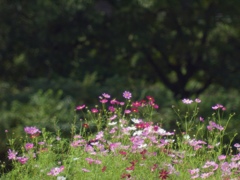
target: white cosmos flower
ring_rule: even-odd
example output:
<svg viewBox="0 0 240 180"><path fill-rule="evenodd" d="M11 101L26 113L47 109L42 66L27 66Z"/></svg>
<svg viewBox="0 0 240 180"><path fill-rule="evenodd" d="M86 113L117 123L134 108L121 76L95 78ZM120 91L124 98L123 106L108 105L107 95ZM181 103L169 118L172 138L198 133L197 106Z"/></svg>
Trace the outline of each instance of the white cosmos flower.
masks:
<svg viewBox="0 0 240 180"><path fill-rule="evenodd" d="M134 118L130 120L135 123L136 125L136 123L140 123L140 121L138 119Z"/></svg>
<svg viewBox="0 0 240 180"><path fill-rule="evenodd" d="M132 127L128 127L128 130L136 130L137 128L133 126Z"/></svg>
<svg viewBox="0 0 240 180"><path fill-rule="evenodd" d="M147 144L142 144L137 147L139 148L143 148L147 146Z"/></svg>
<svg viewBox="0 0 240 180"><path fill-rule="evenodd" d="M142 133L142 131L140 130L136 131L133 133L133 136L141 135Z"/></svg>
<svg viewBox="0 0 240 180"><path fill-rule="evenodd" d="M112 123L108 123L108 125L112 126L117 124L117 122L110 122Z"/></svg>
<svg viewBox="0 0 240 180"><path fill-rule="evenodd" d="M167 131L161 128L158 128L158 131L157 132L161 135L165 134L166 132Z"/></svg>

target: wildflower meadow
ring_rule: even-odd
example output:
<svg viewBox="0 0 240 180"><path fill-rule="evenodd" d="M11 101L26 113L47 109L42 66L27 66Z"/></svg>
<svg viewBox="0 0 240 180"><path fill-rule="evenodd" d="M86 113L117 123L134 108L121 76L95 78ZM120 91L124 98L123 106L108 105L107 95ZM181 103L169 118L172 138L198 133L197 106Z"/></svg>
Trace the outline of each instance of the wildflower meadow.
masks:
<svg viewBox="0 0 240 180"><path fill-rule="evenodd" d="M234 137L238 134L228 134L228 125L234 114L229 114L228 118L223 120L223 115L227 109L221 104L212 105L212 114L207 117L202 117L199 111L203 102L199 99L183 99L180 106L184 111L180 109L177 104L172 106L172 112L176 114L176 128L167 130L164 121L157 118L162 115L157 111L162 107L157 104L152 96L148 96L144 99L136 101L132 100L133 96L131 92L127 91L122 93L122 99L112 98L110 94L104 93L99 96L99 103L93 107L89 107L85 103L75 107L76 117L71 127L71 138L66 138L62 137L60 128L55 132L49 132L45 129L39 129L36 124L24 128L25 136L21 138L10 136L6 129L6 133L9 143L9 149L6 153L12 165L12 169L6 173L5 166L1 164L1 174L0 179L43 180L118 180L122 179L135 180L177 179L181 180L196 179L236 180L240 179L240 143L233 143Z"/></svg>

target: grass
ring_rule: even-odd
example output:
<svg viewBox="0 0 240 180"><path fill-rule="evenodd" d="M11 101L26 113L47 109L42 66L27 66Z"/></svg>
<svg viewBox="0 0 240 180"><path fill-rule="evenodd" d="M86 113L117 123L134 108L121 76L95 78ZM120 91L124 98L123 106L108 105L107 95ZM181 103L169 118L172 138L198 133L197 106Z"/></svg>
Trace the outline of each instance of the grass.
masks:
<svg viewBox="0 0 240 180"><path fill-rule="evenodd" d="M164 125L164 120L155 119L158 112L158 107L153 97L149 96L140 101L132 101L130 92L124 91L122 101L110 97L110 95L104 93L99 98L99 104L93 107L82 104L76 107L76 117L74 122L71 126L71 138L63 138L61 135L61 129L57 128L56 132L49 132L44 129L39 130L35 125L24 127L25 135L23 138L11 137L8 131L6 131L10 147L7 153L8 158L12 163L12 170L6 173L5 164L1 163L1 179L32 179L53 179L62 180L67 179L76 180L80 179L93 180L104 179L108 180L129 179L139 180L160 179L216 179L235 180L240 179L240 143L231 144L237 134L231 135L227 130L228 125L234 114L230 114L227 120L222 119L223 114L226 110L224 106L219 104L210 107L213 112L209 118L200 118L199 111L202 102L199 98L194 100L184 99L182 102L183 111L176 106L172 108L178 120L176 120L176 129L166 131Z"/></svg>

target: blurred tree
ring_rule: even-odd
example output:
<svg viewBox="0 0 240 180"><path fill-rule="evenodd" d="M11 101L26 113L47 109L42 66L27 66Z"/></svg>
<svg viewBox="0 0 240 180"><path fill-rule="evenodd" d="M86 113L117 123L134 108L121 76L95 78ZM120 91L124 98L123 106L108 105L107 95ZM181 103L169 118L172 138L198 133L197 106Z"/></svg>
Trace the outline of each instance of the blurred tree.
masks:
<svg viewBox="0 0 240 180"><path fill-rule="evenodd" d="M17 82L22 82L27 78L37 78L43 76L50 78L61 76L78 79L83 79L83 74L97 72L99 83L110 77L116 75L144 79L150 83L160 81L174 93L175 97L185 97L203 92L211 83L220 84L226 87L239 87L239 83L235 79L240 77L238 70L240 66L239 56L240 38L239 18L240 12L238 6L240 2L236 0L229 1L217 0L197 0L193 1L179 0L116 0L71 0L67 1L61 0L56 2L48 0L44 1L39 0L31 1L14 1L0 0L0 7L0 73L2 80L11 80Z"/></svg>

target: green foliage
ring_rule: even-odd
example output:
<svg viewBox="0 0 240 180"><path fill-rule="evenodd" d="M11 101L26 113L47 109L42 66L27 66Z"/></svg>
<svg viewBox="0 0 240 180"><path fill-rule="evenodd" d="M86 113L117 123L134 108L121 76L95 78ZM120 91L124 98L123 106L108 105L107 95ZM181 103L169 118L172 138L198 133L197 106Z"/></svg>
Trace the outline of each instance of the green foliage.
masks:
<svg viewBox="0 0 240 180"><path fill-rule="evenodd" d="M106 79L116 76L142 80L148 83L159 82L163 83L167 88L171 90L175 97L180 98L194 94L199 95L211 84L217 84L238 88L239 84L234 80L239 76L239 38L240 34L238 17L240 13L238 8L239 2L234 0L230 2L221 0L211 1L193 1L189 2L145 0L123 1L105 1L78 0L65 1L61 0L56 3L49 1L20 2L16 1L11 2L3 0L0 7L0 23L1 29L0 34L1 54L0 59L1 65L0 70L1 80L9 81L23 85L31 78L39 78L54 79L58 76L82 81L86 74L96 74L96 83L105 83ZM196 82L197 86L191 86L191 82Z"/></svg>

